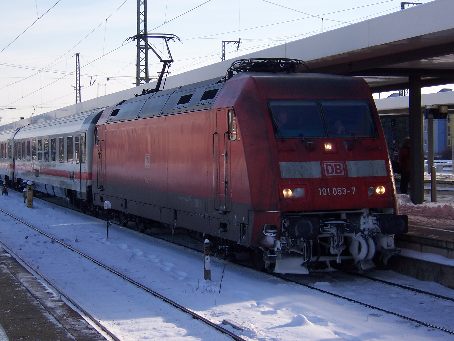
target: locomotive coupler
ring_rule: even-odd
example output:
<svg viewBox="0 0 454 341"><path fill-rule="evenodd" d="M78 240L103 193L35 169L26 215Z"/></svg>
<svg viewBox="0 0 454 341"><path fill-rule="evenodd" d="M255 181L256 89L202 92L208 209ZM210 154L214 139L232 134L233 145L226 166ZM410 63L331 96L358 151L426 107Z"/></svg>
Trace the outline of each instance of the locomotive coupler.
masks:
<svg viewBox="0 0 454 341"><path fill-rule="evenodd" d="M339 263L341 262L341 254L346 248L344 240L345 232L349 230L349 225L347 221L341 220L333 220L324 222L321 228L322 233L329 235L329 252L333 255L337 255L336 262Z"/></svg>

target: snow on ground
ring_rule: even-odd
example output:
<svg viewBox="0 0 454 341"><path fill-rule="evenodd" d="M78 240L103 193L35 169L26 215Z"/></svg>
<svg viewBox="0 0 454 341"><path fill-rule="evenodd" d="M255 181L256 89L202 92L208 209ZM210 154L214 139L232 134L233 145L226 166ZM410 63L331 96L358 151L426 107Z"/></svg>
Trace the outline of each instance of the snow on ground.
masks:
<svg viewBox="0 0 454 341"><path fill-rule="evenodd" d="M439 218L449 220L454 220L454 202L425 202L425 203L416 205L411 202L409 195L403 194L398 194L398 204L400 212L406 214L413 216L420 216L430 218Z"/></svg>
<svg viewBox="0 0 454 341"><path fill-rule="evenodd" d="M107 240L104 221L61 208L36 199L32 210L25 207L19 194L11 191L9 196L0 197L0 207L34 223L50 234L125 274L146 286L163 294L218 323L226 321L242 327L241 336L249 340L393 340L401 339L422 340L448 340L449 334L416 325L411 322L332 297L279 279L212 258L212 282L203 281L202 255L198 253L113 225ZM0 241L21 257L54 286L70 297L122 340L154 340L160 338L194 340L221 340L227 338L162 303L150 295L127 284L77 255L71 254L57 243L53 243L0 213ZM361 300L375 300L371 304L401 307L414 300L413 295L393 291L379 292L384 287L353 280L346 283L319 282L314 285L324 289L335 289L340 293ZM427 317L453 329L454 306L418 296L422 307L419 318ZM387 276L398 277L407 284L453 296L453 291L431 283L423 283L413 279L387 272Z"/></svg>

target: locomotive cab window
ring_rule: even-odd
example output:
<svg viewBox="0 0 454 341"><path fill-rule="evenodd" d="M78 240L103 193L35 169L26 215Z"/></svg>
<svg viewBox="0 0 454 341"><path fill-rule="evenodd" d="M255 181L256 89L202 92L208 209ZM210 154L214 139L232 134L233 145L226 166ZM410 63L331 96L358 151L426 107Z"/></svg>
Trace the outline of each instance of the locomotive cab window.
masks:
<svg viewBox="0 0 454 341"><path fill-rule="evenodd" d="M369 107L368 102L364 101L352 100L350 101L322 101L322 107L328 136L333 137L375 137L375 127Z"/></svg>
<svg viewBox="0 0 454 341"><path fill-rule="evenodd" d="M338 137L372 137L376 136L376 130L369 106L368 102L363 100L322 100L318 101L298 100L277 100L270 101L269 105L277 138L297 138Z"/></svg>
<svg viewBox="0 0 454 341"><path fill-rule="evenodd" d="M311 101L286 100L282 101L271 101L269 105L271 110L273 121L276 131L276 136L283 138L314 137L322 137L325 135L321 113L317 102Z"/></svg>

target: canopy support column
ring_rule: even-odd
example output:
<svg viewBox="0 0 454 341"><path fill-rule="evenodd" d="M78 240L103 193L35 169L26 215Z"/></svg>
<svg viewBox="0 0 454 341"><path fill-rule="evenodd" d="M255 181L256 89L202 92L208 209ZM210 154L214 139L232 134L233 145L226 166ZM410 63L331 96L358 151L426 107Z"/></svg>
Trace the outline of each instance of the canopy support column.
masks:
<svg viewBox="0 0 454 341"><path fill-rule="evenodd" d="M410 188L410 198L414 204L421 204L424 200L424 165L423 142L423 117L421 107L421 77L418 75L413 75L409 77L409 129L410 139L411 161Z"/></svg>

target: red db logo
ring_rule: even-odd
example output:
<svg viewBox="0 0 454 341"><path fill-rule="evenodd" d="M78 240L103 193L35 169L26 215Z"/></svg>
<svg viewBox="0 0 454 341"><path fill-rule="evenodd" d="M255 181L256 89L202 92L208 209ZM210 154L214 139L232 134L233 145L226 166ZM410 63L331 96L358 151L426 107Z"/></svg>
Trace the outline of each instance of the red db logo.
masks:
<svg viewBox="0 0 454 341"><path fill-rule="evenodd" d="M345 170L345 166L343 162L329 161L327 162L322 162L322 166L324 173L325 176L345 176L346 174Z"/></svg>

